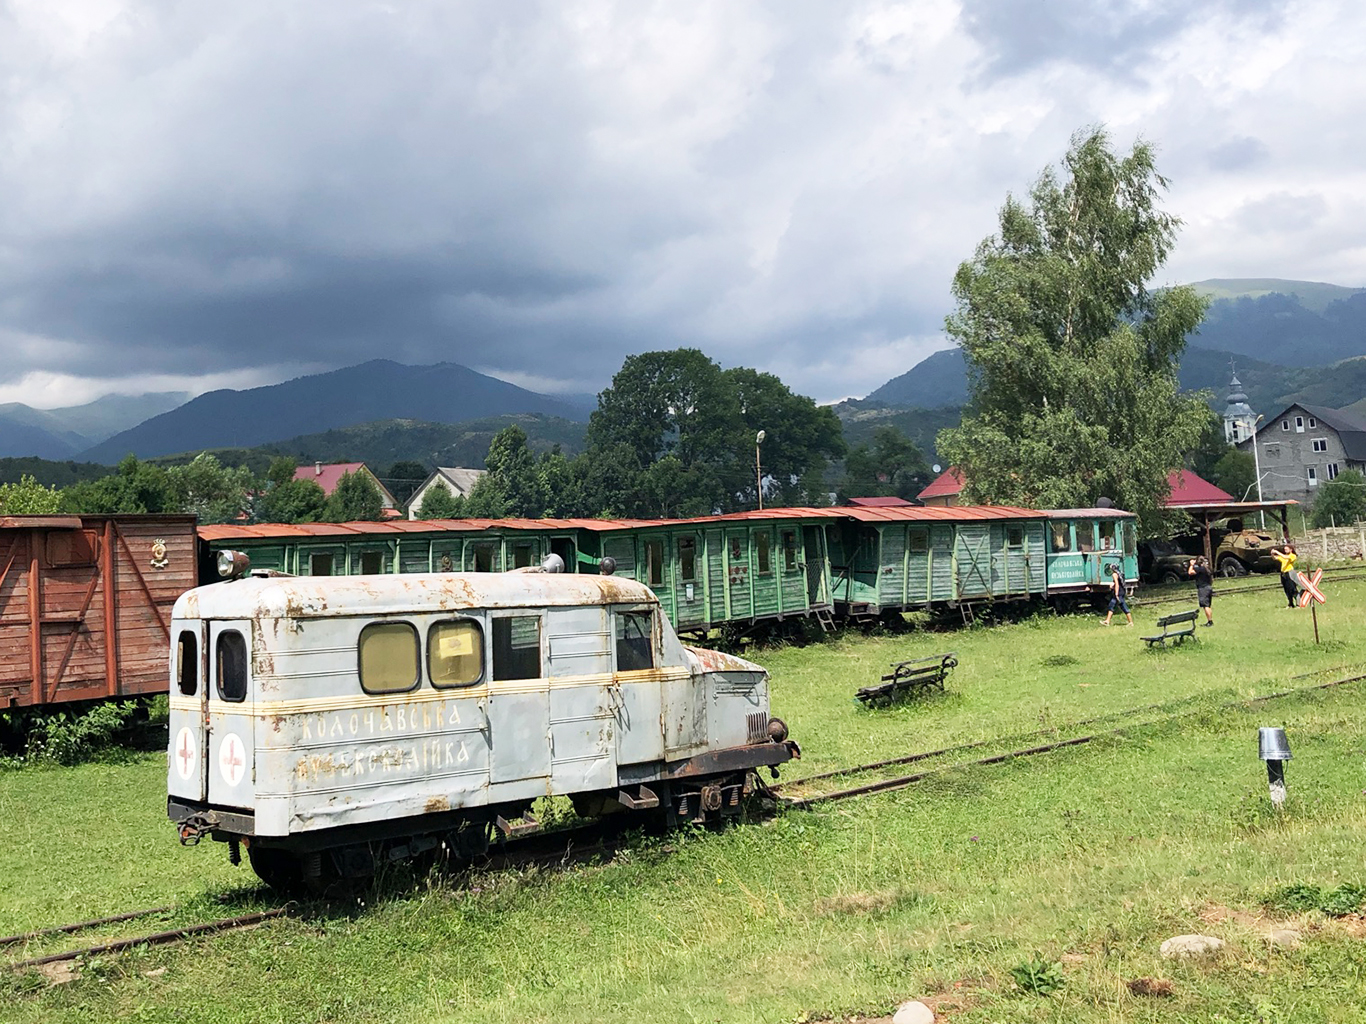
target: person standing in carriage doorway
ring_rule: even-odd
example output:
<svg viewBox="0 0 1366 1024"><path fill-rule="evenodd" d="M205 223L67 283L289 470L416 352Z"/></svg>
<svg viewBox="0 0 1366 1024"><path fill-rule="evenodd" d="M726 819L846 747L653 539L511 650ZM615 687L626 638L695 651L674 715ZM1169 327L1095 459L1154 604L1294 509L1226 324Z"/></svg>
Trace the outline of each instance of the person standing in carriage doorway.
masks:
<svg viewBox="0 0 1366 1024"><path fill-rule="evenodd" d="M1100 625L1109 626L1114 613L1117 607L1124 612L1129 627L1134 624L1128 604L1125 583L1119 565L1112 564L1106 567L1111 576L1111 596L1106 617Z"/></svg>
<svg viewBox="0 0 1366 1024"><path fill-rule="evenodd" d="M1194 577L1197 589L1198 604L1204 610L1206 617L1205 627L1213 627L1212 616L1213 577L1208 560L1201 556L1191 560L1188 566L1187 575Z"/></svg>
<svg viewBox="0 0 1366 1024"><path fill-rule="evenodd" d="M1270 553L1276 560L1279 566L1281 583L1290 608L1296 608L1299 588L1295 570L1297 559L1297 552L1293 544L1287 542L1281 546L1271 548Z"/></svg>

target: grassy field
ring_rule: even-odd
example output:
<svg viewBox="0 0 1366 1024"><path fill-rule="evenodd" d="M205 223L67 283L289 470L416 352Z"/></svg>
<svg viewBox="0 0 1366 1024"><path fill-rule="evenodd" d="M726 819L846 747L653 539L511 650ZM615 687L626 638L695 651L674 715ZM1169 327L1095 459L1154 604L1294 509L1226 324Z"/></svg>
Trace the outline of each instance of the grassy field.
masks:
<svg viewBox="0 0 1366 1024"><path fill-rule="evenodd" d="M0 975L0 1020L619 1022L848 1020L889 1014L902 999L932 998L944 1021L1235 1021L1249 1024L1366 1021L1366 922L1265 898L1290 886L1366 886L1366 681L1256 704L1248 698L1366 671L1366 582L1343 582L1319 617L1324 644L1315 646L1307 613L1283 610L1276 591L1215 600L1216 625L1183 649L1147 652L1139 639L1162 609L1135 609L1139 626L1099 629L1096 617L1044 618L988 629L861 638L750 652L773 673L774 710L787 718L807 757L786 778L983 738L1025 737L1013 746L1119 726L1122 731L1084 747L989 767L949 769L907 790L796 812L722 833L692 832L637 843L612 862L558 871L503 872L460 879L433 877L228 937L84 962L75 980L54 986L38 972ZM118 762L0 773L0 933L164 903L177 904L167 926L274 905L246 868L230 868L220 845L180 849L164 816L164 756L128 755ZM952 649L961 659L944 695L882 711L860 708L851 696L896 661ZM1284 725L1294 749L1286 811L1272 813L1255 744L1258 725ZM1162 939L1191 931L1219 936L1229 944L1209 960L1174 963L1158 956ZM70 939L9 950L12 959L81 944ZM1268 944L1273 926L1299 930L1296 948ZM1149 977L1168 997L1133 995L1128 982ZM157 921L122 927L122 935L155 930Z"/></svg>

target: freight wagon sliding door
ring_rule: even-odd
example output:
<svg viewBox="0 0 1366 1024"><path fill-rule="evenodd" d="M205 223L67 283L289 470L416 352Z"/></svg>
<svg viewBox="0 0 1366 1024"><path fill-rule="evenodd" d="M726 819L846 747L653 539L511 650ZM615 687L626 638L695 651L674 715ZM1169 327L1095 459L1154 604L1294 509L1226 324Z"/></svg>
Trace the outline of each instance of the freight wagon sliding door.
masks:
<svg viewBox="0 0 1366 1024"><path fill-rule="evenodd" d="M748 532L744 529L729 529L725 535L725 548L726 588L728 611L727 619L734 621L746 621L754 616L753 584L753 569L751 562Z"/></svg>
<svg viewBox="0 0 1366 1024"><path fill-rule="evenodd" d="M990 529L986 524L960 523L957 530L957 541L955 551L957 595L960 599L992 597L991 573L992 569L992 559Z"/></svg>
<svg viewBox="0 0 1366 1024"><path fill-rule="evenodd" d="M676 572L674 591L675 625L678 630L705 627L706 623L705 581L702 571L702 557L698 535L693 533L675 535Z"/></svg>

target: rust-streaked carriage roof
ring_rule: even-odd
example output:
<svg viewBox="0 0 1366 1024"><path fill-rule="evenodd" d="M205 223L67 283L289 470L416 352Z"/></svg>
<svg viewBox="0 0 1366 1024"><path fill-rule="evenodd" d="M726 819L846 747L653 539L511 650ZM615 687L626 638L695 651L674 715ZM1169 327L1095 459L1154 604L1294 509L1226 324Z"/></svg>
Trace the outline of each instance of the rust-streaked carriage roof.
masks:
<svg viewBox="0 0 1366 1024"><path fill-rule="evenodd" d="M287 524L207 525L199 527L199 536L207 541L318 539L323 538L387 538L399 535L439 532L481 532L493 530L537 532L580 529L601 533L628 529L671 528L690 525L842 519L868 523L913 522L955 522L1045 518L1046 512L1007 506L898 507L774 508L687 519L599 519L593 518L390 520L371 522Z"/></svg>

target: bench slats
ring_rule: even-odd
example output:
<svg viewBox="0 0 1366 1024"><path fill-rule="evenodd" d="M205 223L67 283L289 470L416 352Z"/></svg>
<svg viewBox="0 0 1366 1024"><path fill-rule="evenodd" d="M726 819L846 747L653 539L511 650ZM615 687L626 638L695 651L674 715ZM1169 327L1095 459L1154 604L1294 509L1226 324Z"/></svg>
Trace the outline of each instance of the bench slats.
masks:
<svg viewBox="0 0 1366 1024"><path fill-rule="evenodd" d="M856 693L856 698L868 706L889 703L906 694L915 694L930 688L936 688L943 692L946 675L957 665L956 651L945 654L910 660L892 664L890 673L881 676L881 685L860 688Z"/></svg>
<svg viewBox="0 0 1366 1024"><path fill-rule="evenodd" d="M1198 611L1188 611L1181 613L1176 613L1159 618L1155 624L1164 631L1159 635L1141 637L1150 647L1156 643L1164 647L1169 639L1180 645L1187 637L1199 640L1195 633ZM1189 624L1186 628L1173 630L1172 626L1180 626L1184 624Z"/></svg>

